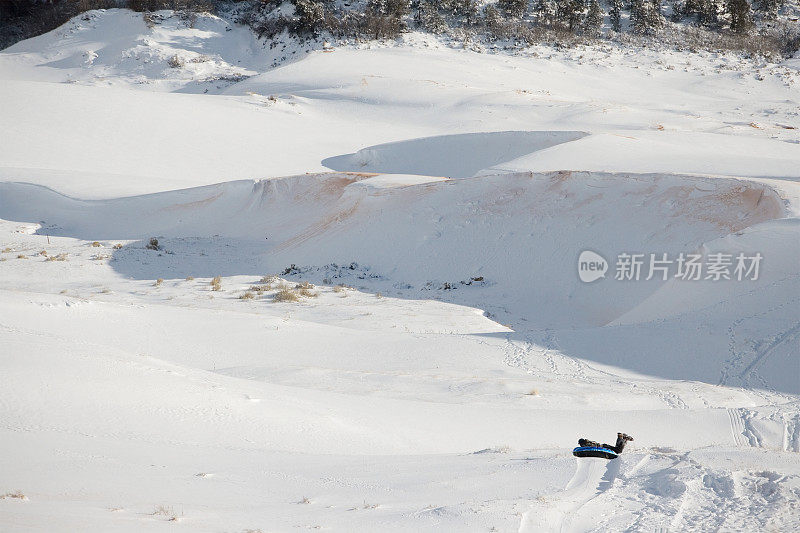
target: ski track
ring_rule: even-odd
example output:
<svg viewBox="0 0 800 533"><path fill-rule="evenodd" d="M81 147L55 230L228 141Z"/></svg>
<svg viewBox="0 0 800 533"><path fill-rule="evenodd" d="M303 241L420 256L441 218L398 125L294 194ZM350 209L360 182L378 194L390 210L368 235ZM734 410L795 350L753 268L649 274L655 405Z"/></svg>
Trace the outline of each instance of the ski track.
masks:
<svg viewBox="0 0 800 533"><path fill-rule="evenodd" d="M741 447L750 445L748 441L745 437L745 425L739 409L727 409L728 415L730 419L731 427L731 432L733 439L735 445Z"/></svg>
<svg viewBox="0 0 800 533"><path fill-rule="evenodd" d="M800 413L795 413L792 415L784 414L784 442L783 447L784 451L800 452Z"/></svg>

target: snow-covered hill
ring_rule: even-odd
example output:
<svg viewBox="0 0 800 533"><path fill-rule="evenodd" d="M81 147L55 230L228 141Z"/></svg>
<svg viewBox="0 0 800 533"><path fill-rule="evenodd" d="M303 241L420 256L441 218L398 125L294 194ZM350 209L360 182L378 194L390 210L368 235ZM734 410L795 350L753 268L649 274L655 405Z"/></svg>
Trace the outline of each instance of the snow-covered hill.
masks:
<svg viewBox="0 0 800 533"><path fill-rule="evenodd" d="M154 531L177 527L195 531L383 530L420 531L794 530L800 527L800 220L800 122L796 64L763 65L731 55L588 48L568 52L536 47L519 56L452 49L427 36L409 35L405 42L318 51L264 49L246 29L209 14L191 23L163 11L147 25L139 13L100 10L0 53L0 125L6 133L0 156L0 529L48 531ZM618 460L575 459L569 454L578 437L610 441L619 430L636 437ZM679 254L695 254L706 267L729 256L729 280L676 278ZM639 279L616 279L624 253L670 259L668 280L644 266ZM608 261L605 277L584 283L578 275L579 256L588 249ZM759 270L736 278L736 257L760 257ZM270 68L291 51L298 59Z"/></svg>

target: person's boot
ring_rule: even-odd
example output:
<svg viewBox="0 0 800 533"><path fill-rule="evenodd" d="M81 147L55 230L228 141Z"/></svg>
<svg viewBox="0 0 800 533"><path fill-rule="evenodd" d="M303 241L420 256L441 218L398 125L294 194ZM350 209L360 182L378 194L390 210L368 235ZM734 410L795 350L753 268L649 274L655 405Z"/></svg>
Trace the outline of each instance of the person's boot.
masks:
<svg viewBox="0 0 800 533"><path fill-rule="evenodd" d="M617 439L616 444L613 448L616 453L621 453L628 441L632 441L634 439L627 434L621 433L617 433Z"/></svg>

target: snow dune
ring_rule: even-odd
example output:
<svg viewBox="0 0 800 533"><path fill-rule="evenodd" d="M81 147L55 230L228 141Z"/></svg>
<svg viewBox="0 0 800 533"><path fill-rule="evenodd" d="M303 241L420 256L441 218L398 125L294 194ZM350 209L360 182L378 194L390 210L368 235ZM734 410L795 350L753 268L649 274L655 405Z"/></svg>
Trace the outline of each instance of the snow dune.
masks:
<svg viewBox="0 0 800 533"><path fill-rule="evenodd" d="M55 531L157 531L178 526L196 531L383 531L798 530L800 383L797 364L800 333L800 150L796 64L768 65L734 56L606 47L559 50L537 45L518 54L476 53L411 33L398 43L358 44L315 53L285 39L265 48L247 29L220 17L201 15L193 22L165 10L149 21L124 9L90 12L56 30L0 52L0 128L8 133L0 147L0 529ZM614 280L614 258L620 253L762 253L761 276L751 281ZM579 436L608 441L620 430L637 438L616 462L576 460L568 453ZM600 253L612 266L604 279L581 283L576 262L584 249ZM299 303L273 302L279 287L313 283Z"/></svg>
<svg viewBox="0 0 800 533"><path fill-rule="evenodd" d="M456 178L470 177L482 170L526 156L547 148L579 139L588 134L582 132L551 131L547 132L495 132L449 135L394 142L362 149L355 153L324 159L321 164L336 171L389 173L394 174L410 174Z"/></svg>
<svg viewBox="0 0 800 533"><path fill-rule="evenodd" d="M636 60L615 49L557 53L543 46L521 57L456 50L425 42L425 46L372 46L368 49L339 48L330 53L310 52L286 42L271 49L255 42L247 29L216 17L199 17L194 25L164 12L152 29L137 15L124 10L106 10L78 18L51 33L18 44L0 53L0 99L4 104L0 127L16 132L0 145L0 180L29 180L81 198L106 198L191 187L241 179L258 179L334 169L467 176L492 166L511 172L573 170L650 173L702 173L799 179L800 146L795 121L800 100L784 68L742 64L742 59L643 51ZM587 132L587 136L545 148L534 137L573 135L566 132ZM508 131L554 133L523 133L499 154L491 140ZM168 61L176 55L185 61L184 67L171 68ZM439 154L444 148L456 150L448 162ZM482 137L448 138L469 133L488 134Z"/></svg>
<svg viewBox="0 0 800 533"><path fill-rule="evenodd" d="M797 293L798 226L780 193L767 183L717 177L562 172L546 174L507 174L457 180L338 173L296 176L255 182L245 181L119 199L87 201L70 198L41 186L0 182L0 218L41 223L37 233L83 239L131 239L142 242L156 235L174 252L170 260L143 264L128 253L128 246L114 254L113 269L127 277L139 279L256 275L297 265L313 283L320 283L340 266L356 263L370 270L366 289L405 298L440 298L454 303L483 309L497 321L512 324L523 340L551 328L563 329L559 348L574 356L660 377L757 386L751 375L758 365L759 377L781 392L800 392L793 374L797 319L773 308L780 300L788 307ZM683 252L764 254L764 270L757 281L690 282L653 280L623 281L614 279L612 258L621 252L653 252L676 254ZM726 351L722 325L761 315L762 345L732 357ZM608 278L592 284L581 283L576 272L577 258L585 248L602 252L612 263ZM710 336L690 323L721 324ZM219 238L229 239L233 246L220 258ZM654 345L632 340L644 329ZM690 364L703 352L704 364Z"/></svg>
<svg viewBox="0 0 800 533"><path fill-rule="evenodd" d="M306 175L255 182L242 181L158 194L102 201L79 201L41 187L21 184L1 184L0 216L9 220L42 221L45 233L87 239L142 239L154 235L171 238L220 236L260 242L261 268L275 272L291 264L307 266L361 262L392 281L422 289L428 283L459 282L482 276L492 289L452 291L456 302L474 306L481 300L494 312L501 307L512 321L524 317L532 328L603 325L627 312L658 288L659 282L582 284L575 274L576 259L583 249L596 249L611 257L626 251L691 252L706 243L785 214L779 195L765 185L732 179L655 175L626 175L563 172L548 174L514 174L386 188L354 187L365 175L349 174ZM150 276L125 263L117 266L122 273L136 277ZM185 265L172 276L186 275L184 269L208 269L198 265ZM256 274L249 269L229 274Z"/></svg>

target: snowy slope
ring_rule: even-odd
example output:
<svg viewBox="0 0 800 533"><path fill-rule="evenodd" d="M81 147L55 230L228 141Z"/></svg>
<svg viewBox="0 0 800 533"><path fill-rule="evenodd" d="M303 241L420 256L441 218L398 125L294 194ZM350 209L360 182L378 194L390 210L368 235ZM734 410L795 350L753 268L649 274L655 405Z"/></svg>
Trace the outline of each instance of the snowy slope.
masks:
<svg viewBox="0 0 800 533"><path fill-rule="evenodd" d="M243 28L217 17L201 16L193 23L161 11L151 24L124 9L92 12L52 32L0 51L0 127L11 132L0 145L0 346L0 529L16 531L296 531L423 531L794 530L800 527L800 274L800 146L796 70L731 56L596 48L560 52L539 46L518 57L445 48L430 37L410 35L402 42L307 53L291 46L265 47ZM613 258L622 252L764 255L758 280L615 280ZM617 430L636 437L617 461L574 459L569 453L579 436L611 442ZM605 278L586 285L577 276L577 257L588 248L613 263ZM306 283L308 295L295 302L272 301L279 289Z"/></svg>
<svg viewBox="0 0 800 533"><path fill-rule="evenodd" d="M623 49L564 51L532 48L525 57L406 45L309 53L304 59L271 69L268 55L276 52L245 41L241 27L227 33L224 20L199 17L194 30L174 17L150 28L126 10L93 13L89 22L79 18L52 33L23 42L0 53L0 98L5 104L0 126L17 132L0 145L0 179L34 181L80 197L112 197L244 179L253 179L329 170L353 170L343 159L368 147L401 142L371 152L415 162L407 168L395 163L385 169L360 159L360 171L420 172L446 141L425 138L474 132L586 132L587 136L524 154L508 152L520 165L507 165L485 146L474 157L488 166L528 171L578 170L700 173L797 178L798 138L798 120L797 71L778 65L764 65L725 55L688 55L649 51L633 57ZM232 65L237 53L250 77L241 82L210 81L189 62L176 70L167 64L172 55L200 53ZM80 63L81 50L93 50L100 56L90 64ZM225 98L175 92L201 92L206 89ZM128 40L102 45L117 33ZM108 51L108 67L95 63ZM138 72L153 83L138 83Z"/></svg>

